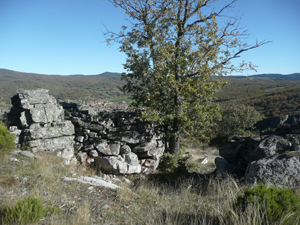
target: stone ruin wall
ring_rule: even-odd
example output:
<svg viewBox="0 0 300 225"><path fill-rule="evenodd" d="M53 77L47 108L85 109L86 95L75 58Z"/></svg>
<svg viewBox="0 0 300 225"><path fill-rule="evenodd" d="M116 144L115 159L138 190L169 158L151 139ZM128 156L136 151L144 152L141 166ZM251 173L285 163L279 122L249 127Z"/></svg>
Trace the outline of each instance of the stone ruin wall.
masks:
<svg viewBox="0 0 300 225"><path fill-rule="evenodd" d="M75 104L63 103L66 117L71 120L75 127L76 138L75 139L75 148L78 152L78 157L83 164L94 163L96 166L105 171L113 171L124 174L146 172L155 170L164 151L164 146L160 136L155 134L153 125L138 120L139 112L126 112L122 111L110 112L105 111L96 113L89 109L85 109Z"/></svg>
<svg viewBox="0 0 300 225"><path fill-rule="evenodd" d="M50 151L65 159L66 164L79 162L85 165L90 164L104 171L121 174L143 173L155 170L164 151L164 147L161 136L157 135L152 124L145 123L138 119L139 112L124 112L120 111L95 113L92 109L72 103L63 103L59 104L53 96L49 95L49 91L44 89L38 89L36 90L18 90L17 94L12 98L12 107L8 117L11 124L10 131L16 135L16 144L23 150L30 149L34 152L43 151Z"/></svg>
<svg viewBox="0 0 300 225"><path fill-rule="evenodd" d="M40 89L35 90L18 90L16 95L12 97L12 107L8 115L8 119L11 125L10 128L11 133L16 134L15 142L21 150L25 150L29 149L33 152L46 151L56 152L57 155L65 159L65 163L69 164L74 154L74 147L75 129L71 122L64 119L64 111L63 107L59 105L54 97L48 94L49 90Z"/></svg>

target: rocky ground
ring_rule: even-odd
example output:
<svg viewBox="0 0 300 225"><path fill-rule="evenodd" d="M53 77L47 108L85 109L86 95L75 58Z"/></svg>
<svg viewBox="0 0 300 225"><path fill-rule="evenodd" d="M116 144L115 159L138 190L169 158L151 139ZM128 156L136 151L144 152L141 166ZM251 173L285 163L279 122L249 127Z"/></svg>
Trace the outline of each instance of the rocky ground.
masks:
<svg viewBox="0 0 300 225"><path fill-rule="evenodd" d="M52 215L41 220L38 224L123 224L124 220L128 224L136 224L135 221L141 221L144 225L146 215L151 211L152 214L161 210L161 197L156 193L152 193L152 188L143 187L145 180L150 180L147 175L107 175L89 168L78 165L63 165L63 159L59 158L52 153L42 152L34 153L27 151L13 151L15 153L1 160L0 179L0 208L15 204L19 199L23 199L28 197L32 194L43 199L45 205L58 206L61 210L61 215ZM200 159L205 158L200 151L200 157L196 152L194 148L189 148L190 155L193 152L191 160L198 162L199 166L196 170L200 173L207 173L215 168L210 163L202 164ZM94 181L98 180L109 185L109 187L100 186ZM81 183L81 181L87 181L82 177L88 177L94 179L88 183ZM155 180L155 176L152 176L151 180ZM151 214L152 221L155 216ZM178 202L179 195L175 198ZM154 190L158 190L156 184ZM188 184L182 186L188 188ZM153 181L149 182L154 185Z"/></svg>

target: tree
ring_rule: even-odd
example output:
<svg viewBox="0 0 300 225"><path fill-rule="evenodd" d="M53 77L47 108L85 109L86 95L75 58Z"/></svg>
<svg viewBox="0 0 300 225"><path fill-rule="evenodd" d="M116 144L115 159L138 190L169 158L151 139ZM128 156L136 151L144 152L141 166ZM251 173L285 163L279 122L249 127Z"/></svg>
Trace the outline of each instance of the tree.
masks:
<svg viewBox="0 0 300 225"><path fill-rule="evenodd" d="M107 0L122 8L132 24L131 28L123 26L121 32L117 33L108 30L105 34L110 36L106 39L108 43L117 42L121 45L120 50L128 56L124 68L128 71L121 76L126 82L124 89L135 100L134 107L144 106L143 119L156 123L165 132L170 153L178 153L180 144L180 136L186 127L193 129L193 134L203 138L207 128L212 126L218 117L219 111L218 105L214 103L214 94L226 83L220 78L230 72L256 68L250 63L243 62L238 66L234 66L230 61L239 57L241 53L258 47L268 42L257 42L250 46L242 40L248 35L247 31L241 31L238 25L238 18L226 17L223 13L233 6L234 0L217 10L213 10L207 15L206 11L217 0ZM218 20L223 17L228 19L222 30L218 25Z"/></svg>
<svg viewBox="0 0 300 225"><path fill-rule="evenodd" d="M263 117L260 112L256 111L254 107L242 104L237 103L236 101L233 101L226 104L222 107L222 119L218 125L218 135L220 136L227 137L231 135L249 135L254 129L254 127L255 123L263 119Z"/></svg>

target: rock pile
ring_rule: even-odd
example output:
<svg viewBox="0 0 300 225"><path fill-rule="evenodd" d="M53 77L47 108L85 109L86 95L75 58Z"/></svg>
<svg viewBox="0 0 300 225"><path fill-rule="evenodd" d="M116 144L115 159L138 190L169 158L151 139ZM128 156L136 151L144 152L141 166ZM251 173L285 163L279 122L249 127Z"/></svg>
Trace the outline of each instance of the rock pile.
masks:
<svg viewBox="0 0 300 225"><path fill-rule="evenodd" d="M219 149L220 156L224 158L216 158L215 163L219 173L227 173L232 174L238 177L243 177L248 182L253 183L257 183L261 182L268 183L278 186L289 187L297 187L300 183L300 114L296 115L287 115L278 120L279 122L275 131L268 131L268 135L244 137L245 136L232 136L228 138L226 144Z"/></svg>
<svg viewBox="0 0 300 225"><path fill-rule="evenodd" d="M151 171L155 170L164 151L164 146L160 136L155 133L153 125L142 121L138 119L140 112L126 112L122 111L110 112L105 111L95 114L93 111L73 103L62 103L65 110L65 116L72 121L75 127L75 148L78 153L77 155L82 164L88 164L92 163L98 168L104 171L112 172L122 174L130 174Z"/></svg>
<svg viewBox="0 0 300 225"><path fill-rule="evenodd" d="M17 91L16 95L12 97L12 107L9 113L8 118L10 122L10 131L16 136L15 141L23 150L30 149L34 152L43 151L47 151L56 152L58 156L64 158L66 164L69 164L74 154L74 138L75 130L71 121L65 121L63 107L58 104L55 98L48 93L49 91L44 89L30 90L24 90L22 89Z"/></svg>

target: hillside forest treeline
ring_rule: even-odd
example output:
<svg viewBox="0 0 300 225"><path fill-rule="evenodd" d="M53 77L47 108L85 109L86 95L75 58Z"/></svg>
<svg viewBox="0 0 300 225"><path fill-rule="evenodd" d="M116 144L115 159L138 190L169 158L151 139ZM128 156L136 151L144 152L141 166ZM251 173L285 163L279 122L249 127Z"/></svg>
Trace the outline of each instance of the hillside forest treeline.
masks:
<svg viewBox="0 0 300 225"><path fill-rule="evenodd" d="M68 99L75 100L82 100L86 101L99 99L104 100L115 100L120 99L124 100L129 99L121 88L124 83L121 79L121 74L108 72L103 74L86 76L82 75L72 75L68 76L52 75L47 75L17 72L12 70L0 69L0 97L2 101L8 104L10 103L10 98L16 93L17 89L31 89L42 88L50 90L51 94L59 100L64 100ZM222 78L229 82L221 91L216 94L216 101L222 105L232 101L253 107L267 118L289 114L293 114L300 113L300 73L290 74L292 75L267 74L248 76L227 76Z"/></svg>

